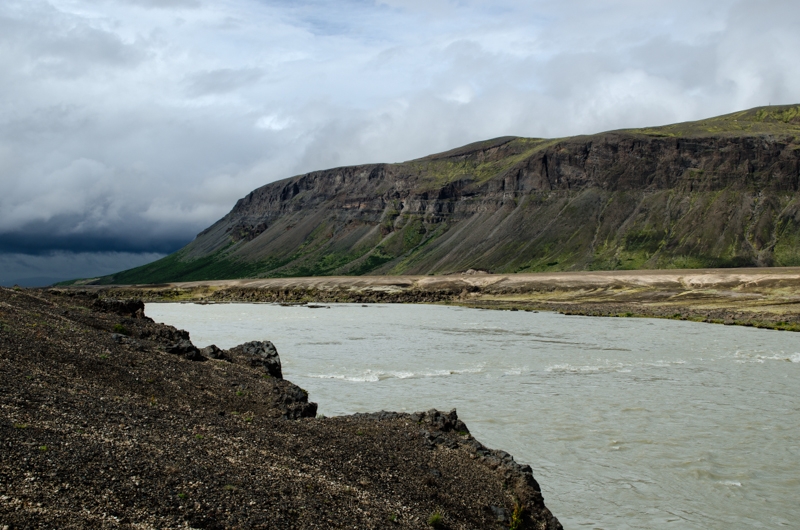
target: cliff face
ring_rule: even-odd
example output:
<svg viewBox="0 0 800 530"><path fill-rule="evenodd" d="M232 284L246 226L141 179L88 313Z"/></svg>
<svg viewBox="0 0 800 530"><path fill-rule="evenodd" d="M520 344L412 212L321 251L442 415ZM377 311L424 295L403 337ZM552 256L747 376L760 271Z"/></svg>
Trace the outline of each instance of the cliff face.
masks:
<svg viewBox="0 0 800 530"><path fill-rule="evenodd" d="M441 274L474 268L501 273L568 270L800 265L800 106L762 108L691 123L552 140L507 137L469 145L452 151L404 163L364 165L314 172L265 185L240 200L228 215L198 235L190 245L164 260L108 278L107 282L130 283L245 277L371 274Z"/></svg>

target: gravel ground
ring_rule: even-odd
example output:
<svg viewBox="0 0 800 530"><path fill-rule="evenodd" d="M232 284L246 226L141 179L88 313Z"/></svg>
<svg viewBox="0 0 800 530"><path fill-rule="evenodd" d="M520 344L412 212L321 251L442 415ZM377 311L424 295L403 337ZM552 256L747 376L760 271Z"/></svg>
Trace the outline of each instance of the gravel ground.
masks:
<svg viewBox="0 0 800 530"><path fill-rule="evenodd" d="M98 294L0 288L0 529L35 528L453 528L562 528L544 504L530 469L502 451L488 449L473 438L454 412L382 413L318 419L305 391L280 377L267 346L238 347L228 351L196 350L185 332L153 322L144 316L142 303L104 300Z"/></svg>

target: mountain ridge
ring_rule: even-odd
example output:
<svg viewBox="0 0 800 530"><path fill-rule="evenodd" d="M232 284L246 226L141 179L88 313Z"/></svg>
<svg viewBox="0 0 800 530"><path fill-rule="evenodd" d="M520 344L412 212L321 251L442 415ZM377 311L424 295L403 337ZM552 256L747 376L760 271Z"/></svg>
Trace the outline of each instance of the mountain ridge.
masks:
<svg viewBox="0 0 800 530"><path fill-rule="evenodd" d="M264 185L239 200L230 213L200 233L189 245L162 260L93 281L122 284L260 277L381 274L445 274L473 268L500 273L548 271L800 265L800 104L757 108L692 122L555 139L499 137L401 163L356 165L311 172Z"/></svg>

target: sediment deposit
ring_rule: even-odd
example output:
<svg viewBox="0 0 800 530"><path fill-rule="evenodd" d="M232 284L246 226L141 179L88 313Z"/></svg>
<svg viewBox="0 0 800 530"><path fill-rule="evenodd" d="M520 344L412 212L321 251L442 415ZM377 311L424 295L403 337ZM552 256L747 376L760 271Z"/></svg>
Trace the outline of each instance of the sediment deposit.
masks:
<svg viewBox="0 0 800 530"><path fill-rule="evenodd" d="M445 303L484 308L514 310L544 310L596 316L634 316L670 318L800 331L800 267L788 268L766 268L577 272L495 275L472 271L462 274L435 276L400 276L322 277L215 281L132 286L86 286L66 289L98 293L111 297L134 298L152 301L213 303L218 302L322 303L339 302L364 303Z"/></svg>

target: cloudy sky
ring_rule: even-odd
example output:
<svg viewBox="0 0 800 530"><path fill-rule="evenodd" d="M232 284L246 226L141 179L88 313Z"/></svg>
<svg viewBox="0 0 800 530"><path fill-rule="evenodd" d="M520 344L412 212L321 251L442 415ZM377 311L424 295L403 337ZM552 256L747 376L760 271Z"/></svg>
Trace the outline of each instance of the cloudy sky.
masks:
<svg viewBox="0 0 800 530"><path fill-rule="evenodd" d="M793 0L92 0L4 0L0 5L0 284L33 283L110 273L151 261L188 243L195 234L228 212L238 198L268 182L312 170L359 163L404 161L478 140L507 135L551 137L690 120L762 105L800 102L800 2Z"/></svg>

